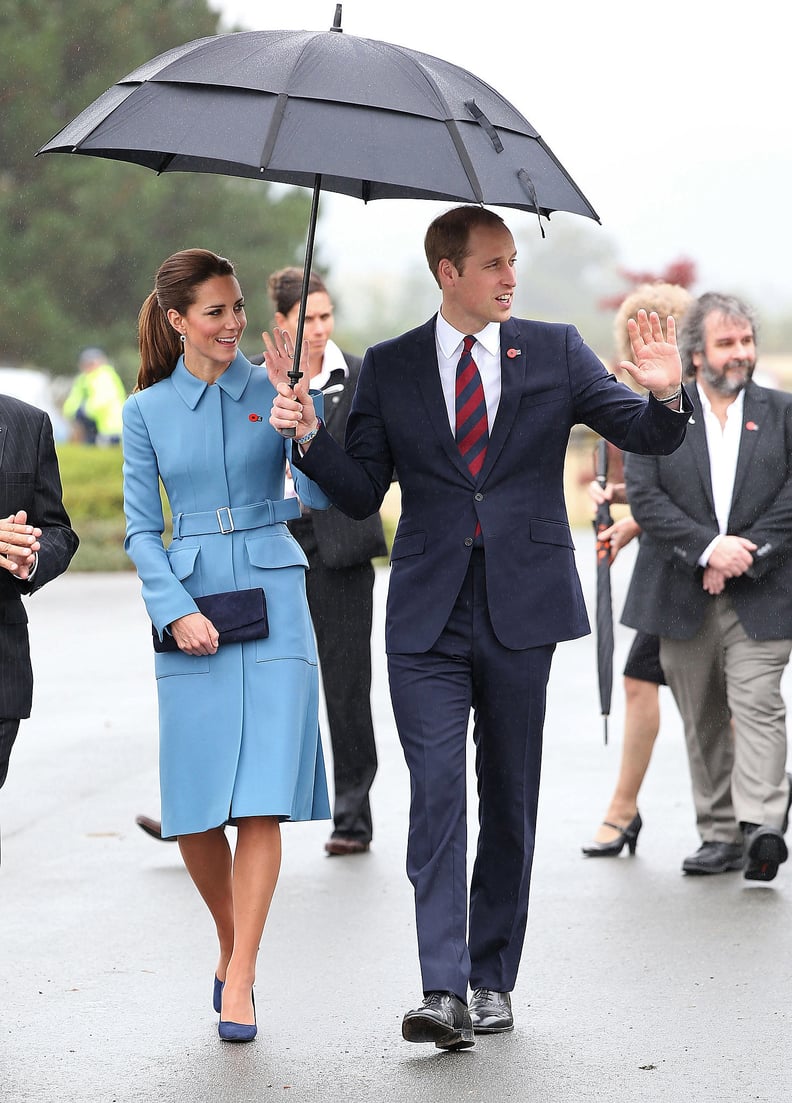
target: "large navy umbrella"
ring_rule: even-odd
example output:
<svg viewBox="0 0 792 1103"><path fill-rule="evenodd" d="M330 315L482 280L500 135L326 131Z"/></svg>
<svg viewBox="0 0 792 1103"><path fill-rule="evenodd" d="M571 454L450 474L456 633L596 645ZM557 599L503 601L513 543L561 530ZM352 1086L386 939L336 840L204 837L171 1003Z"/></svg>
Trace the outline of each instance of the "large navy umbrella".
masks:
<svg viewBox="0 0 792 1103"><path fill-rule="evenodd" d="M389 43L342 34L340 3L330 32L280 30L239 32L200 39L173 49L144 64L109 89L39 150L105 157L139 164L157 172L207 172L312 187L314 193L304 267L305 276L296 345L300 349L320 190L330 190L362 199L415 198L512 207L546 216L558 209L600 220L589 202L526 118L490 86L463 69L435 57Z"/></svg>

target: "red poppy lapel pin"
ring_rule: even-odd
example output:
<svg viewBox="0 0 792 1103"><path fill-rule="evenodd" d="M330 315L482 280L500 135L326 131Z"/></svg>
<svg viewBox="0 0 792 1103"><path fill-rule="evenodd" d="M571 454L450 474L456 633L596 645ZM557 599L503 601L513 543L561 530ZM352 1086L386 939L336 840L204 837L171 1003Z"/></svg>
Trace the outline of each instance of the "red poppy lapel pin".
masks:
<svg viewBox="0 0 792 1103"><path fill-rule="evenodd" d="M758 431L759 426L754 421L750 420L745 423L745 429L748 431Z"/></svg>
<svg viewBox="0 0 792 1103"><path fill-rule="evenodd" d="M513 359L517 357L521 354L521 350L517 348L511 347L506 350L506 354L508 358Z"/></svg>
<svg viewBox="0 0 792 1103"><path fill-rule="evenodd" d="M263 421L262 416L256 413L251 412L248 416L248 420L251 422L259 422Z"/></svg>

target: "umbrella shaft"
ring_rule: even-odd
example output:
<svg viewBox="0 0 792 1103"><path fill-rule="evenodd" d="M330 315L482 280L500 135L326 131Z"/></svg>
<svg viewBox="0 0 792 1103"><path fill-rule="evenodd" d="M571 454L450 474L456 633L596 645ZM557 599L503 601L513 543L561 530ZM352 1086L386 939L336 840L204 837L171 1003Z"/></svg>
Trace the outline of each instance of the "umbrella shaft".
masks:
<svg viewBox="0 0 792 1103"><path fill-rule="evenodd" d="M310 281L315 235L317 223L320 191L322 178L321 174L317 174L315 178L303 269L303 277L300 302L300 307L294 349L294 359L298 365L295 369L294 364L288 374L291 388L295 387L304 373L299 370L307 304L308 290ZM280 430L282 436L286 438L294 438L296 434L295 427Z"/></svg>

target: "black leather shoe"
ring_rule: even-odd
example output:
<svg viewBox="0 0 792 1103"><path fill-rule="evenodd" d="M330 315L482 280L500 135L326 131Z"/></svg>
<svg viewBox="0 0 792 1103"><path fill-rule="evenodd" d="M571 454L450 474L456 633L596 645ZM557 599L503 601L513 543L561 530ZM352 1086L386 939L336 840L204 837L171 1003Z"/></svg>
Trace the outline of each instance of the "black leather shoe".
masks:
<svg viewBox="0 0 792 1103"><path fill-rule="evenodd" d="M369 842L349 837L341 836L331 836L329 840L325 843L324 848L328 855L335 856L344 856L364 853L369 851L370 846Z"/></svg>
<svg viewBox="0 0 792 1103"><path fill-rule="evenodd" d="M778 867L787 860L788 852L786 843L781 832L775 828L748 824L746 828L744 841L745 853L744 879L768 882L774 879L778 871Z"/></svg>
<svg viewBox="0 0 792 1103"><path fill-rule="evenodd" d="M475 1041L472 1023L467 1005L453 993L441 991L433 991L426 994L421 1007L407 1012L403 1018L402 1031L404 1039L411 1042L434 1042L437 1048L451 1050L468 1048L474 1045Z"/></svg>
<svg viewBox="0 0 792 1103"><path fill-rule="evenodd" d="M707 841L693 854L685 858L682 865L683 872L690 874L718 874L733 870L739 870L743 868L744 862L743 848L738 844L734 844L715 841Z"/></svg>
<svg viewBox="0 0 792 1103"><path fill-rule="evenodd" d="M474 990L469 1004L470 1016L475 1034L486 1034L503 1033L512 1031L514 1025L509 992L496 991L484 988L478 988Z"/></svg>

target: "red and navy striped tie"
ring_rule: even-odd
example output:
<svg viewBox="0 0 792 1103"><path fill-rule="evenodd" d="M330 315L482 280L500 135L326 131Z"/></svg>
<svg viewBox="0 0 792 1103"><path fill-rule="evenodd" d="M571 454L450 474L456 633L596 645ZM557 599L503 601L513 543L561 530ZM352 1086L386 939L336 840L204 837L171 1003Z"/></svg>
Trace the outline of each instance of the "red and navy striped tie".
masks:
<svg viewBox="0 0 792 1103"><path fill-rule="evenodd" d="M470 352L475 342L475 337L468 335L464 339L462 352L457 366L455 396L456 423L455 436L461 455L465 460L474 479L478 477L485 460L488 442L488 432L487 411L483 386L478 368Z"/></svg>

